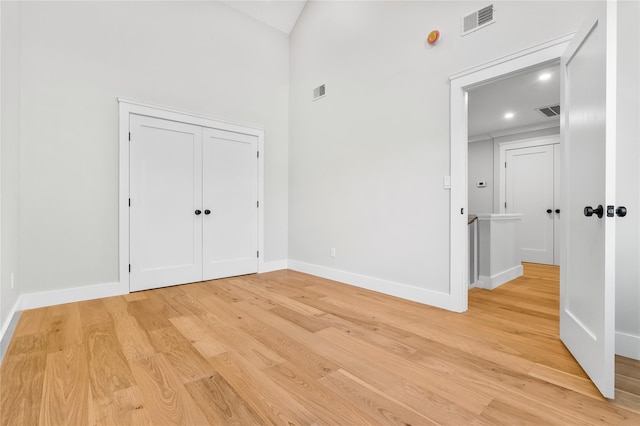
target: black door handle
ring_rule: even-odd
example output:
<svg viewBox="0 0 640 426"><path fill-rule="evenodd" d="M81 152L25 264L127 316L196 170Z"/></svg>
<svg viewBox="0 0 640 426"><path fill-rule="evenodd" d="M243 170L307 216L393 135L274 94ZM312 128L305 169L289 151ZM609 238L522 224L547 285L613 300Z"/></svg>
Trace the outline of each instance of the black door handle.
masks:
<svg viewBox="0 0 640 426"><path fill-rule="evenodd" d="M560 213L560 209L555 209L555 213L558 214Z"/></svg>
<svg viewBox="0 0 640 426"><path fill-rule="evenodd" d="M615 211L617 216L620 217L625 217L627 213L627 211L626 207L622 206L619 206Z"/></svg>
<svg viewBox="0 0 640 426"><path fill-rule="evenodd" d="M594 215L592 214L596 214L598 218L602 218L604 213L604 209L602 205L597 205L599 206L595 209L594 209L590 206L586 206L584 209L584 215L588 217L590 217Z"/></svg>
<svg viewBox="0 0 640 426"><path fill-rule="evenodd" d="M552 209L548 209L545 211L549 214L552 213Z"/></svg>
<svg viewBox="0 0 640 426"><path fill-rule="evenodd" d="M195 214L198 215L200 215L202 213L201 210L195 210Z"/></svg>
<svg viewBox="0 0 640 426"><path fill-rule="evenodd" d="M205 215L208 215L212 212L208 209L206 209L204 212Z"/></svg>

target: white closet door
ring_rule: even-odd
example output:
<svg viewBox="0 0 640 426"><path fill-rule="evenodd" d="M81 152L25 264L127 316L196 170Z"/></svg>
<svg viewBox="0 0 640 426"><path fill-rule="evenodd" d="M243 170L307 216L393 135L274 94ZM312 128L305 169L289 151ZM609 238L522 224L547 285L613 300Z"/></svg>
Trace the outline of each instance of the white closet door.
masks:
<svg viewBox="0 0 640 426"><path fill-rule="evenodd" d="M253 273L257 272L258 260L257 255L258 245L257 236L258 232L257 151L257 137L238 133L208 128L203 128L203 209L206 214L203 219L203 280Z"/></svg>
<svg viewBox="0 0 640 426"><path fill-rule="evenodd" d="M130 216L130 290L135 291L197 281L202 279L202 214L196 216L196 210L202 210L202 164L201 160L202 138L202 127L136 115L130 115L131 140L130 145L130 195L131 199Z"/></svg>
<svg viewBox="0 0 640 426"><path fill-rule="evenodd" d="M554 264L554 191L553 146L547 145L534 147L508 150L506 154L506 212L523 214L521 229L522 261L545 264Z"/></svg>

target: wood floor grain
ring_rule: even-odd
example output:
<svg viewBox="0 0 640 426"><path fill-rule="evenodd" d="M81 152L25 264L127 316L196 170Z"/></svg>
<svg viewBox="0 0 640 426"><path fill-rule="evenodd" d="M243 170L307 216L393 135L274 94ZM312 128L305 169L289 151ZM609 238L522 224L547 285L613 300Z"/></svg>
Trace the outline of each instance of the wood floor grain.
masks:
<svg viewBox="0 0 640 426"><path fill-rule="evenodd" d="M525 275L492 291L473 288L469 295L469 310L462 315L292 271L282 271L185 285L27 311L21 317L0 370L0 425L252 425L271 424L294 425L528 425L640 425L640 362L620 357L616 358L616 400L604 400L558 338L558 267L525 264Z"/></svg>

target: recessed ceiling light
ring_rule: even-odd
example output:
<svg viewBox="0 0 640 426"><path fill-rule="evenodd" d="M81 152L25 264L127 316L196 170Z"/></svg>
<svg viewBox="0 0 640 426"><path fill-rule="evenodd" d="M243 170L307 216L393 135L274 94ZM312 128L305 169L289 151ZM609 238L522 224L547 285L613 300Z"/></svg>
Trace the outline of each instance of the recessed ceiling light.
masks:
<svg viewBox="0 0 640 426"><path fill-rule="evenodd" d="M513 118L514 117L514 113L510 112L507 112L504 116L504 118L509 119Z"/></svg>
<svg viewBox="0 0 640 426"><path fill-rule="evenodd" d="M539 76L539 80L544 81L545 81L551 78L551 74L549 73L544 73Z"/></svg>

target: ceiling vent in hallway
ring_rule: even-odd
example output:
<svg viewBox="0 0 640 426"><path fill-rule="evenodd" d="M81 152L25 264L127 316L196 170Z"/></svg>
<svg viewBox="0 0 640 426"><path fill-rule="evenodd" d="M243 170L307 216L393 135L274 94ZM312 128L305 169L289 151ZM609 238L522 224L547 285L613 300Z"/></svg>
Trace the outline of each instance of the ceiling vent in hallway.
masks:
<svg viewBox="0 0 640 426"><path fill-rule="evenodd" d="M489 5L462 18L461 35L463 36L482 28L483 28L495 22L495 13L493 5Z"/></svg>
<svg viewBox="0 0 640 426"><path fill-rule="evenodd" d="M550 118L555 117L560 115L560 105L555 104L557 105L553 105L544 107L536 108L535 110L539 112L545 116L546 117Z"/></svg>

